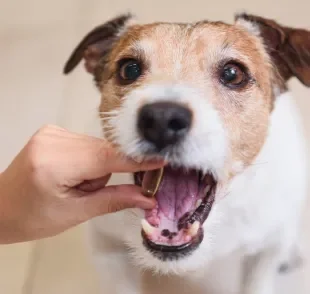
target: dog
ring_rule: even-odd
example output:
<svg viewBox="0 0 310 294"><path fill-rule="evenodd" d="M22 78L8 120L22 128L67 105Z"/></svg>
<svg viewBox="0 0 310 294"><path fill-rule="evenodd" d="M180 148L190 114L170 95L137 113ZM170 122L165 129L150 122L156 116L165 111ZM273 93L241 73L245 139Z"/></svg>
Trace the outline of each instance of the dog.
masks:
<svg viewBox="0 0 310 294"><path fill-rule="evenodd" d="M145 188L153 187L149 196L157 198L157 207L150 211L134 209L94 219L91 223L90 237L95 261L103 283L103 293L127 294L158 293L190 293L173 285L168 291L163 283L157 292L152 292L152 279L166 275L169 282L178 275L184 283L193 279L203 294L208 292L202 270L211 266L216 260L225 259L237 252L242 252L243 280L239 294L275 294L274 279L279 266L292 265L299 242L299 230L302 212L306 197L307 183L306 147L301 118L287 84L294 77L306 86L310 87L310 31L286 27L270 19L244 13L236 15L234 24L205 21L190 23L163 23L137 24L130 14L121 15L92 30L78 45L65 65L64 73L68 74L84 59L87 72L91 74L101 94L99 113L104 138L112 143L124 154L137 160L164 158L167 163L163 170L134 173L134 183ZM151 271L147 287L144 280L146 271ZM221 268L216 274L221 275Z"/></svg>

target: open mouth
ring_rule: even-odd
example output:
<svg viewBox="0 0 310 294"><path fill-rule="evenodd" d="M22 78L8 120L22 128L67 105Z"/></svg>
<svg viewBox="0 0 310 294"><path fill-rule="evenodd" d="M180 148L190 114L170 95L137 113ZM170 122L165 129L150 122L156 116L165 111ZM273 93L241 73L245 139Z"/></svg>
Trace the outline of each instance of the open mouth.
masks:
<svg viewBox="0 0 310 294"><path fill-rule="evenodd" d="M147 196L156 198L158 204L153 210L145 211L145 219L142 220L142 235L144 246L155 256L162 260L174 260L186 256L195 250L199 246L203 239L203 230L202 225L208 217L214 202L216 188L217 184L214 178L211 174L203 175L202 172L195 170L187 170L183 168L175 168L167 166L163 169L154 171L134 173L135 184L142 186Z"/></svg>

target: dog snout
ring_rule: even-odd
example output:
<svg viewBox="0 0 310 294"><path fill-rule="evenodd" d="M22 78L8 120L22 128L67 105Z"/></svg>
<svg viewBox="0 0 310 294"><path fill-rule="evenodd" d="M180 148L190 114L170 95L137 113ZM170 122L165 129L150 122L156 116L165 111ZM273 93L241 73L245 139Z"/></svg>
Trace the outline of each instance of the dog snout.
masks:
<svg viewBox="0 0 310 294"><path fill-rule="evenodd" d="M138 117L138 130L143 139L154 145L158 151L159 151L170 145L173 145L181 141L187 135L192 123L192 111L187 107L180 104L169 102L158 102L145 105L140 109Z"/></svg>

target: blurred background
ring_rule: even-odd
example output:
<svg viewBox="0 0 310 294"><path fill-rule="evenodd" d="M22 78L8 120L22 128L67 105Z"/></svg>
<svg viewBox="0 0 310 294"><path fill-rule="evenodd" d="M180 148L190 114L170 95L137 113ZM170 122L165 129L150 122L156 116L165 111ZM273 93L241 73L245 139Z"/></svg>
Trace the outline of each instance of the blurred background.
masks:
<svg viewBox="0 0 310 294"><path fill-rule="evenodd" d="M119 13L132 11L143 21L191 21L205 19L232 22L235 12L245 11L276 19L286 25L298 26L310 29L310 0L288 0L279 2L267 0L241 0L229 1L193 0L189 1L163 0L152 1L148 0L56 0L52 1L42 0L0 0L0 132L1 138L0 171L5 168L34 132L42 125L48 123L56 124L80 132L89 132L95 124L94 115L100 98L92 83L91 79L80 66L69 78L62 75L62 66L74 47L90 29ZM57 237L41 241L0 247L0 294L48 294L52 293L63 294L98 294L98 278L90 262L84 235L84 227L81 226ZM291 293L306 294L310 293L310 266L306 263L300 270L279 279L278 293L286 294ZM304 118L307 138L310 138L310 89L306 89L293 80L291 86L300 106ZM307 248L310 243L310 218L306 214L304 224L303 237L306 242L306 257L310 256L310 252Z"/></svg>

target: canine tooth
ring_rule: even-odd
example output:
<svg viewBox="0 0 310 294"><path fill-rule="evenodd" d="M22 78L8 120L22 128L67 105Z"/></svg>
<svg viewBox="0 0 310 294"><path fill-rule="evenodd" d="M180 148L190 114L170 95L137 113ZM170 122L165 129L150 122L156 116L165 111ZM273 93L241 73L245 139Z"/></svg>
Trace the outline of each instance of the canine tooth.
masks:
<svg viewBox="0 0 310 294"><path fill-rule="evenodd" d="M197 209L201 204L202 203L202 199L198 199L196 203L195 209L196 208Z"/></svg>
<svg viewBox="0 0 310 294"><path fill-rule="evenodd" d="M204 191L204 195L205 195L210 191L211 185L207 185Z"/></svg>
<svg viewBox="0 0 310 294"><path fill-rule="evenodd" d="M142 182L142 192L144 196L149 197L153 197L156 193L157 192L163 177L164 168L160 168L160 169L153 170L145 172Z"/></svg>
<svg viewBox="0 0 310 294"><path fill-rule="evenodd" d="M192 237L196 236L200 227L200 223L199 221L195 221L190 227L188 231L188 234Z"/></svg>
<svg viewBox="0 0 310 294"><path fill-rule="evenodd" d="M142 219L141 221L141 225L145 233L149 235L153 234L155 231L157 229L150 224L149 223L146 219Z"/></svg>

